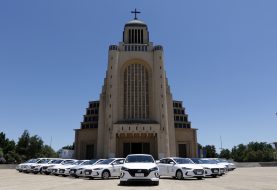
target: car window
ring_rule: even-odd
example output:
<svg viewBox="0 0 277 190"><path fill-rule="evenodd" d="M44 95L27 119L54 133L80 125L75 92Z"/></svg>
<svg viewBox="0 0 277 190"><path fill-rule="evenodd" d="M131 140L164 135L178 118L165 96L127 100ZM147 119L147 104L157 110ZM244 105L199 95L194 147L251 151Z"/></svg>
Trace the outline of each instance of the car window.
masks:
<svg viewBox="0 0 277 190"><path fill-rule="evenodd" d="M160 163L165 164L166 163L166 159L162 159L161 158Z"/></svg>

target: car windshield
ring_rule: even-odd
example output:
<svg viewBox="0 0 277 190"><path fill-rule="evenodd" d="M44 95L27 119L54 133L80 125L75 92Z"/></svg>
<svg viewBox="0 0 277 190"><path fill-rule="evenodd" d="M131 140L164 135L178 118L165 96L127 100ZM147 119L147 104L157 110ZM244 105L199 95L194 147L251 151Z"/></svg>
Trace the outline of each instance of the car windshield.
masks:
<svg viewBox="0 0 277 190"><path fill-rule="evenodd" d="M37 162L38 163L48 163L49 161L49 159L43 159Z"/></svg>
<svg viewBox="0 0 277 190"><path fill-rule="evenodd" d="M81 160L77 160L79 161L76 161L72 164L76 165L79 165L83 163L85 161Z"/></svg>
<svg viewBox="0 0 277 190"><path fill-rule="evenodd" d="M98 159L93 159L95 160L91 160L83 162L81 165L90 165L94 164L97 160Z"/></svg>
<svg viewBox="0 0 277 190"><path fill-rule="evenodd" d="M75 161L73 160L67 160L63 162L63 165L70 165L75 163Z"/></svg>
<svg viewBox="0 0 277 190"><path fill-rule="evenodd" d="M28 161L26 162L28 163L35 163L39 160L37 159L32 159Z"/></svg>
<svg viewBox="0 0 277 190"><path fill-rule="evenodd" d="M194 164L190 159L184 158L176 158L174 159L176 163L181 164Z"/></svg>
<svg viewBox="0 0 277 190"><path fill-rule="evenodd" d="M202 159L199 161L203 164L217 164L216 160L212 160Z"/></svg>
<svg viewBox="0 0 277 190"><path fill-rule="evenodd" d="M144 163L154 163L154 160L152 156L144 155L130 155L132 156L127 156L126 160L124 161L127 163L141 162Z"/></svg>
<svg viewBox="0 0 277 190"><path fill-rule="evenodd" d="M196 158L189 158L196 164L200 164L201 163L200 159Z"/></svg>
<svg viewBox="0 0 277 190"><path fill-rule="evenodd" d="M114 161L116 159L105 159L107 160L102 160L104 161L97 163L100 164L107 165Z"/></svg>
<svg viewBox="0 0 277 190"><path fill-rule="evenodd" d="M228 161L223 159L218 159L216 160L220 163L228 163Z"/></svg>
<svg viewBox="0 0 277 190"><path fill-rule="evenodd" d="M59 164L64 160L54 160L50 163L55 164Z"/></svg>

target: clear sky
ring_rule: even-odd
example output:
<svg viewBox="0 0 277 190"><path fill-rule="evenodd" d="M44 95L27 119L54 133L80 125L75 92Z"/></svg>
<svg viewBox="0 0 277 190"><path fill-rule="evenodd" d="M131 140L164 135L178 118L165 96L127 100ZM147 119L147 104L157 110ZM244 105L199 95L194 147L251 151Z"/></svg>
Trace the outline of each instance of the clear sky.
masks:
<svg viewBox="0 0 277 190"><path fill-rule="evenodd" d="M107 66L108 45L121 41L124 24L134 17L129 12L135 8L142 12L138 17L148 25L151 41L164 46L166 72L174 99L182 100L194 128L198 128L198 140L202 145L213 144L219 149L221 135L224 148L230 148L240 143L247 143L251 141L261 141L270 142L277 141L277 53L277 26L276 22L277 14L277 1L234 0L230 1L214 0L191 1L181 0L117 0L81 0L50 0L46 1L30 0L0 0L0 131L5 132L8 138L16 140L26 128L33 135L37 134L49 145L52 137L52 147L57 150L63 146L72 144L74 140L74 129L79 128L89 100L98 100Z"/></svg>

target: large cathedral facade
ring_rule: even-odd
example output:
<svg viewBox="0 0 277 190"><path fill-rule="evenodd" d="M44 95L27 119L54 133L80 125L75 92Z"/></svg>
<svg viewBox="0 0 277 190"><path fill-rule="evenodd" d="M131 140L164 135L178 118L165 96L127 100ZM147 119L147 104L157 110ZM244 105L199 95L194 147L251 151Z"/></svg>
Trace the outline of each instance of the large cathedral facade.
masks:
<svg viewBox="0 0 277 190"><path fill-rule="evenodd" d="M187 115L181 101L174 101L172 96L164 68L164 58L163 47L159 45L154 45L149 40L149 34L147 25L136 18L125 24L123 35L123 40L117 45L110 45L108 55L108 65L106 75L100 96L100 101L90 101L80 128L75 130L75 157L79 159L105 158L112 157L124 157L131 153L145 153L152 154L156 159L168 156L197 157L197 130L192 128Z"/></svg>

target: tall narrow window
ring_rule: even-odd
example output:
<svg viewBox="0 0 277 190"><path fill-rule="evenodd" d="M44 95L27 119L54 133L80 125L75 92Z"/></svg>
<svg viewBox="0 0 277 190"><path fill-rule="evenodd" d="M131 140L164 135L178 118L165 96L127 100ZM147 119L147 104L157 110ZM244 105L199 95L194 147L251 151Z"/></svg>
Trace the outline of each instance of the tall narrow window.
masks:
<svg viewBox="0 0 277 190"><path fill-rule="evenodd" d="M148 77L148 73L146 68L141 64L139 64L135 63L130 65L125 69L124 74L124 118L127 119L133 120L148 119L149 117L149 100Z"/></svg>

